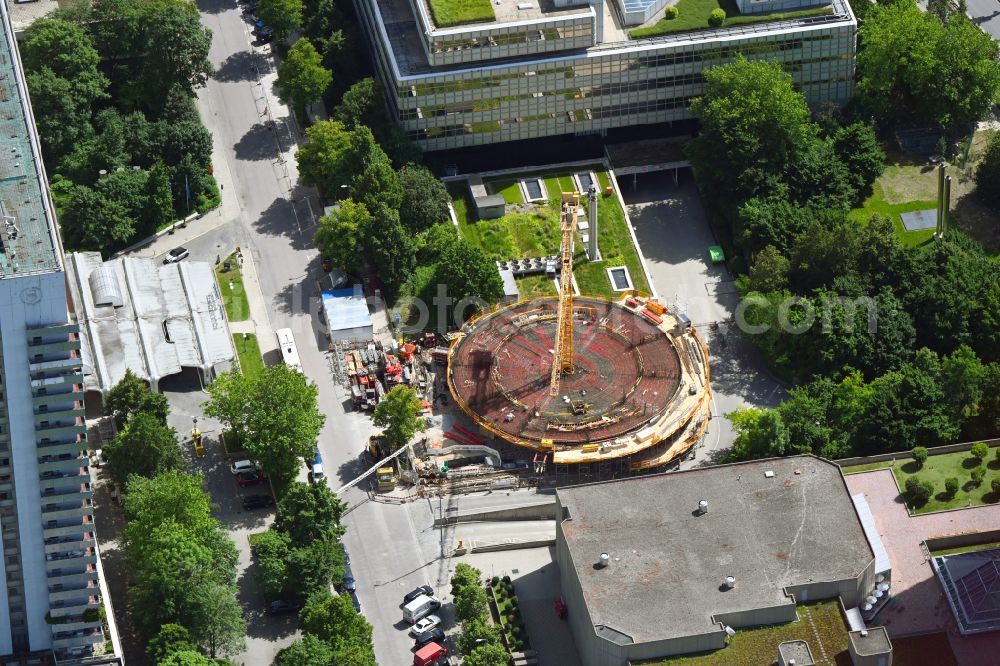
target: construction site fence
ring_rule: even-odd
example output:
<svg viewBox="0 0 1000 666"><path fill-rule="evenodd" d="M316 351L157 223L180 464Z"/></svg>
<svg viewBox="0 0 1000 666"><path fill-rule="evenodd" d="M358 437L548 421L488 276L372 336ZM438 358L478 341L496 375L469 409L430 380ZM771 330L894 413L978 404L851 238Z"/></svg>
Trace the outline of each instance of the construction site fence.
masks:
<svg viewBox="0 0 1000 666"><path fill-rule="evenodd" d="M833 462L842 468L846 467L898 460L912 459L912 451L900 451L898 452L840 459ZM930 456L966 451L970 450L973 445L980 442L987 444L990 448L1000 446L1000 438L995 439L980 440L933 447L927 449Z"/></svg>

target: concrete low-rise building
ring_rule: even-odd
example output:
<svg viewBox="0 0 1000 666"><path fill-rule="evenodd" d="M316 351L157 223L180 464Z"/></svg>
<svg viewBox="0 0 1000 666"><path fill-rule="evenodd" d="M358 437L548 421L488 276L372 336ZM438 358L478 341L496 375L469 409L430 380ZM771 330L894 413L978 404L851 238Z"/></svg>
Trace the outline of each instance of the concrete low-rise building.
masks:
<svg viewBox="0 0 1000 666"><path fill-rule="evenodd" d="M857 22L847 0L740 0L741 13L761 22L643 36L634 36L630 29L655 25L671 2L663 0L490 0L493 18L476 20L459 25L440 25L432 8L448 0L354 0L360 20L369 40L390 113L410 138L429 151L559 135L593 135L628 126L671 122L690 119L689 102L704 92L703 70L742 57L775 61L785 68L811 105L846 104L853 92Z"/></svg>
<svg viewBox="0 0 1000 666"><path fill-rule="evenodd" d="M875 585L876 557L863 529L839 467L815 456L795 456L557 489L558 511L556 553L568 619L584 666L623 666L628 662L725 648L727 632L745 627L793 622L798 603L838 598L848 610L861 605Z"/></svg>

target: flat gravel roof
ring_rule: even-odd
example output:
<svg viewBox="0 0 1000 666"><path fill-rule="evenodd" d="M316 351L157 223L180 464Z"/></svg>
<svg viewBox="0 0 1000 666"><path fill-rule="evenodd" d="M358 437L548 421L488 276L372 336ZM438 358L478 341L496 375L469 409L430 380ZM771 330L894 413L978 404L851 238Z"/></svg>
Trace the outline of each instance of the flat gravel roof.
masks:
<svg viewBox="0 0 1000 666"><path fill-rule="evenodd" d="M593 623L604 632L620 633L638 643L703 633L718 628L711 618L718 614L790 604L784 587L856 577L874 558L838 466L813 456L797 456L678 472L557 489L557 497L564 510L562 529ZM610 554L610 566L603 569L595 567L602 552ZM723 584L726 576L735 576L735 588L726 590ZM708 500L708 511L702 515L698 508L699 500Z"/></svg>

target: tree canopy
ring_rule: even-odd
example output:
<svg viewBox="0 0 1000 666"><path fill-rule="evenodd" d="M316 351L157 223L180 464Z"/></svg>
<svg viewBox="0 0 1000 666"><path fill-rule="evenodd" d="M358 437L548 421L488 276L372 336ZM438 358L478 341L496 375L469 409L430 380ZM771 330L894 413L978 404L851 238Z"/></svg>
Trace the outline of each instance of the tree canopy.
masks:
<svg viewBox="0 0 1000 666"><path fill-rule="evenodd" d="M284 488L296 475L303 459L313 454L317 438L325 420L317 405L317 387L300 372L282 364L266 368L257 375L247 375L237 372L223 373L207 388L210 398L204 406L205 414L221 419L251 457L259 461L277 488Z"/></svg>
<svg viewBox="0 0 1000 666"><path fill-rule="evenodd" d="M291 104L300 117L304 115L306 107L320 100L324 92L332 80L332 73L322 66L322 58L308 38L301 37L293 44L287 55L281 62L278 68L276 84L283 99ZM262 0L269 3L274 0Z"/></svg>
<svg viewBox="0 0 1000 666"><path fill-rule="evenodd" d="M131 474L150 477L166 471L183 468L186 463L174 429L163 425L156 416L148 413L140 412L133 417L118 435L104 446L103 455L108 459L112 476L117 484L124 484Z"/></svg>
<svg viewBox="0 0 1000 666"><path fill-rule="evenodd" d="M426 429L426 423L418 416L422 410L422 402L414 389L400 385L390 390L377 406L373 414L373 423L377 426L382 427L388 445L393 451L397 450L408 443L416 433Z"/></svg>
<svg viewBox="0 0 1000 666"><path fill-rule="evenodd" d="M277 39L286 39L290 33L302 23L304 5L302 0L258 0L257 7L257 15L264 24L272 29Z"/></svg>
<svg viewBox="0 0 1000 666"><path fill-rule="evenodd" d="M859 40L863 45L857 56L858 88L883 121L907 120L957 130L976 122L988 111L1000 90L1000 64L997 60L998 48L996 42L963 14L954 13L946 23L933 14L921 11L914 2L910 0L873 6L859 28Z"/></svg>
<svg viewBox="0 0 1000 666"><path fill-rule="evenodd" d="M413 233L423 231L438 223L450 221L449 210L450 196L441 182L429 169L420 165L408 164L399 171L399 178L403 193L399 213L402 224Z"/></svg>
<svg viewBox="0 0 1000 666"><path fill-rule="evenodd" d="M734 200L744 200L765 191L793 159L798 149L812 138L808 110L802 95L793 89L791 76L782 70L780 64L759 60L750 61L740 58L733 63L705 70L705 94L691 102L691 113L702 125L701 133L688 144L689 155L704 189Z"/></svg>
<svg viewBox="0 0 1000 666"><path fill-rule="evenodd" d="M115 418L116 425L120 428L124 427L132 416L138 413L145 413L154 416L160 424L165 425L169 411L169 403L163 394L152 392L144 380L140 379L131 369L127 368L123 377L117 384L110 389L103 402L105 413Z"/></svg>
<svg viewBox="0 0 1000 666"><path fill-rule="evenodd" d="M336 652L348 646L369 646L371 642L372 628L365 618L354 609L350 597L346 595L335 596L326 591L321 591L311 597L307 602L300 615L300 625L303 631L313 635L327 643Z"/></svg>
<svg viewBox="0 0 1000 666"><path fill-rule="evenodd" d="M343 185L349 185L357 165L351 164L348 155L351 145L351 135L340 122L328 120L316 122L306 129L307 142L299 148L296 157L300 175L304 184L317 187L329 196L337 196Z"/></svg>
<svg viewBox="0 0 1000 666"><path fill-rule="evenodd" d="M348 198L340 200L331 212L320 218L314 238L314 242L324 258L329 258L333 265L341 268L349 273L356 273L364 266L368 236L374 232L373 217L365 206Z"/></svg>

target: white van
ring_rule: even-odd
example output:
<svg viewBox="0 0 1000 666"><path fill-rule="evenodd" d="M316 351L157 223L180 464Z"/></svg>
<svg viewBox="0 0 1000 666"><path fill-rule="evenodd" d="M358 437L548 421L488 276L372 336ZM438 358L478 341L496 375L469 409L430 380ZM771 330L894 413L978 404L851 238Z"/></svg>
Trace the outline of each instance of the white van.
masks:
<svg viewBox="0 0 1000 666"><path fill-rule="evenodd" d="M403 617L408 623L413 624L424 617L439 609L442 604L437 598L425 595L421 595L412 601L406 604L403 609Z"/></svg>

